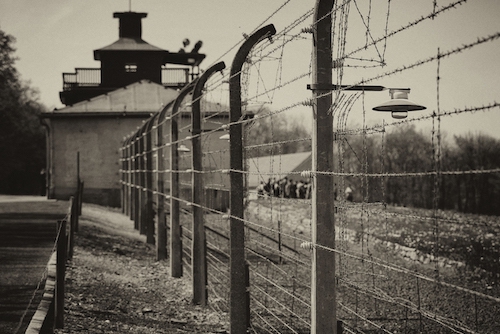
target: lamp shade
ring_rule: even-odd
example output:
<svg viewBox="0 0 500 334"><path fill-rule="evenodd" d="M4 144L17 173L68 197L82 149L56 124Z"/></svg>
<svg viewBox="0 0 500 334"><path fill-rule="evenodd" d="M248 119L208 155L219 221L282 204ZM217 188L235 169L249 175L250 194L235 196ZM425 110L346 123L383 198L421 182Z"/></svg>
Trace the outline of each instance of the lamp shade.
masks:
<svg viewBox="0 0 500 334"><path fill-rule="evenodd" d="M374 111L391 112L393 118L397 118L399 119L406 118L409 111L425 110L427 108L412 101L408 100L408 94L411 89L390 89L391 100L383 103L373 108Z"/></svg>
<svg viewBox="0 0 500 334"><path fill-rule="evenodd" d="M182 144L178 147L177 151L178 150L180 152L190 152L190 150L186 145Z"/></svg>

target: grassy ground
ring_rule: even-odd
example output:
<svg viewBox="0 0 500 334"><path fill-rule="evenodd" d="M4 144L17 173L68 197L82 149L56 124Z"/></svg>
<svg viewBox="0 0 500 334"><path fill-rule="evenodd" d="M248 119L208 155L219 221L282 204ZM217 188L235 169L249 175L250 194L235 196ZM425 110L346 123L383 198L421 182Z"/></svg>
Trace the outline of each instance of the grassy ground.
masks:
<svg viewBox="0 0 500 334"><path fill-rule="evenodd" d="M336 218L337 230L337 264L339 315L351 328L356 328L368 333L387 331L397 333L450 333L455 332L500 333L499 313L500 281L498 272L500 221L499 217L492 217L406 208L389 207L385 208L381 205L363 206L355 203L340 207ZM252 202L249 206L250 220L257 226L262 225L271 228L273 232L263 228L264 233L275 233L279 228L284 235L294 233L297 238L309 240L311 208L309 202L274 199L266 199ZM295 272L295 277L304 276L299 283L308 281L310 273L307 266L300 266L298 272L289 264L280 267L287 272ZM434 214L441 219L434 219Z"/></svg>

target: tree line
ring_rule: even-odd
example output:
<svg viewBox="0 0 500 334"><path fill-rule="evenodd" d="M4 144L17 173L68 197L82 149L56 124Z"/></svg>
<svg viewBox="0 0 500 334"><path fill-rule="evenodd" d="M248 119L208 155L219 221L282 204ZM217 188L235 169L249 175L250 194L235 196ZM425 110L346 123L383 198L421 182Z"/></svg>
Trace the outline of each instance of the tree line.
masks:
<svg viewBox="0 0 500 334"><path fill-rule="evenodd" d="M354 189L354 201L384 202L392 205L425 208L436 208L471 213L500 215L500 173L496 172L487 173L483 171L500 168L500 140L484 134L472 133L454 136L451 140L438 140L417 130L414 125L404 125L387 132L384 136L368 135L348 135L336 142L334 156L335 170L358 175L341 178L336 176L337 192L339 196L347 186ZM247 158L310 151L311 147L310 133L303 124L291 122L283 115L259 118L248 126L246 137ZM359 176L364 173L377 176ZM385 173L393 176L381 177Z"/></svg>
<svg viewBox="0 0 500 334"><path fill-rule="evenodd" d="M436 208L471 213L494 215L500 215L500 172L483 172L500 168L500 140L481 133L458 135L454 136L452 141L443 141L438 145L437 140L425 135L421 131L417 131L414 125L407 125L386 133L384 141L376 137L351 136L340 143L338 153L343 153L344 172L375 174L388 173L394 176L382 177L348 177L346 182L358 190L357 199L370 202L381 201L394 205L424 208Z"/></svg>
<svg viewBox="0 0 500 334"><path fill-rule="evenodd" d="M43 184L44 176L42 170L45 166L45 133L40 121L40 114L44 107L39 101L38 92L29 86L29 83L22 81L15 65L18 59L15 55L15 38L0 29L0 193L7 194L41 194L44 190Z"/></svg>

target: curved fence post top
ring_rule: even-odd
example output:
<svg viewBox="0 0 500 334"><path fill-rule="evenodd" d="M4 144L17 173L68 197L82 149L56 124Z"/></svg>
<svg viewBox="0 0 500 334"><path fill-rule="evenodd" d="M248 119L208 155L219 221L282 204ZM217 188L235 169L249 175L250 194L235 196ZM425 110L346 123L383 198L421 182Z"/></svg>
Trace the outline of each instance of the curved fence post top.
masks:
<svg viewBox="0 0 500 334"><path fill-rule="evenodd" d="M168 111L173 105L175 100L171 100L173 101L168 102L162 109L158 114L157 120L156 124L158 125L165 117L165 116Z"/></svg>
<svg viewBox="0 0 500 334"><path fill-rule="evenodd" d="M222 61L213 65L202 74L196 81L193 92L193 99L195 104L198 101L194 99L197 98L200 94L201 96L201 91L203 88L206 82L212 74L216 72L221 71L226 68L226 64Z"/></svg>
<svg viewBox="0 0 500 334"><path fill-rule="evenodd" d="M245 61L248 54L254 45L258 43L265 38L269 37L275 34L276 30L273 24L265 26L255 32L250 36L246 40L241 46L238 51L233 60L231 68L231 80L234 75L239 73L243 64Z"/></svg>
<svg viewBox="0 0 500 334"><path fill-rule="evenodd" d="M197 78L186 85L179 93L179 94L175 100L172 107L172 111L171 116L175 116L175 115L178 111L183 100L194 88L196 83L199 79Z"/></svg>
<svg viewBox="0 0 500 334"><path fill-rule="evenodd" d="M147 132L151 131L156 120L157 118L158 120L159 113L155 113L146 123L147 125L145 131Z"/></svg>

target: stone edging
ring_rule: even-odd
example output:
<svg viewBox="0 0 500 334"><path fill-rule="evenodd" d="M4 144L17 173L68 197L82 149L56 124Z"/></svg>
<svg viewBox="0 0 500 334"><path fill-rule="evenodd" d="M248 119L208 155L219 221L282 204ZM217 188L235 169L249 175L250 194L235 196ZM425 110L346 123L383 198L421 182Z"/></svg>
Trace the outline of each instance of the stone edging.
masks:
<svg viewBox="0 0 500 334"><path fill-rule="evenodd" d="M54 301L55 288L56 280L56 252L53 252L48 262L47 267L47 276L45 284L44 293L41 301L26 330L25 334L39 334L41 331L43 326L51 307L51 305Z"/></svg>

